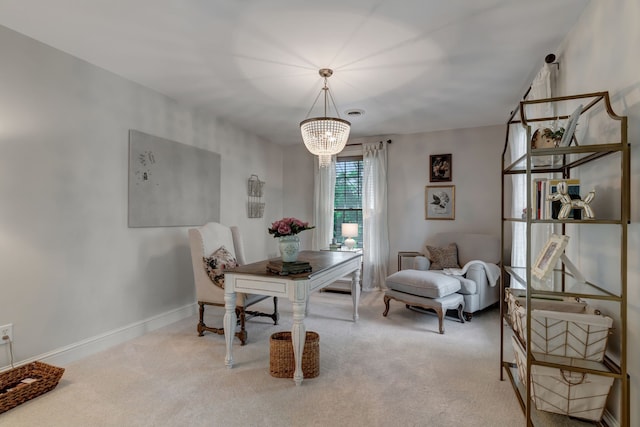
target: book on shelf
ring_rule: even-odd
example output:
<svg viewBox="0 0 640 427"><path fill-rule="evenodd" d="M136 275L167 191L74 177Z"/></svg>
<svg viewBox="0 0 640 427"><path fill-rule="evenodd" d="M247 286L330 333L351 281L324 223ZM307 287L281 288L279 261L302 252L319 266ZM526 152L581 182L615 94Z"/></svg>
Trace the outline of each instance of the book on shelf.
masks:
<svg viewBox="0 0 640 427"><path fill-rule="evenodd" d="M284 262L278 259L272 259L274 260L269 260L266 267L269 272L281 275L299 274L302 273L311 272L312 270L311 266L309 262L302 261L288 262Z"/></svg>
<svg viewBox="0 0 640 427"><path fill-rule="evenodd" d="M544 202L545 198L545 189L547 178L537 178L532 181L533 188L532 191L532 203L533 211L532 219L543 219L545 214L544 212L545 204Z"/></svg>
<svg viewBox="0 0 640 427"><path fill-rule="evenodd" d="M561 206L560 200L554 201L548 200L548 196L556 193L558 183L563 181L567 182L568 192L571 199L580 199L580 179L557 179L537 178L532 181L532 206L534 211L532 219L557 219ZM569 218L574 219L581 219L581 209L572 209Z"/></svg>

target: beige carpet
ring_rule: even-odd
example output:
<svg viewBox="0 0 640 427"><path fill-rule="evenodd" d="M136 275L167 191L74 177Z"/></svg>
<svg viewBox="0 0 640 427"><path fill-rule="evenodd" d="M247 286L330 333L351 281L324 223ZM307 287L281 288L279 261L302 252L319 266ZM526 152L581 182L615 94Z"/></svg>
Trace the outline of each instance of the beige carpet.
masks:
<svg viewBox="0 0 640 427"><path fill-rule="evenodd" d="M0 426L360 426L525 426L524 417L509 382L499 380L499 311L495 309L481 313L465 324L452 319L445 320L446 334L437 334L437 316L408 311L403 304L392 301L389 317L383 318L384 305L381 292L362 295L359 323L352 323L351 295L324 292L312 295L306 328L320 333L320 375L296 387L290 379L272 378L269 373L269 337L272 332L291 329L291 303L281 300L281 323L275 327L266 319L253 319L248 323L249 343L242 348L237 341L234 349L235 367L228 370L224 364L224 337L211 334L198 338L195 328L197 322L194 316L69 365L58 387L51 392L0 415ZM207 322L221 324L221 310L208 309Z"/></svg>

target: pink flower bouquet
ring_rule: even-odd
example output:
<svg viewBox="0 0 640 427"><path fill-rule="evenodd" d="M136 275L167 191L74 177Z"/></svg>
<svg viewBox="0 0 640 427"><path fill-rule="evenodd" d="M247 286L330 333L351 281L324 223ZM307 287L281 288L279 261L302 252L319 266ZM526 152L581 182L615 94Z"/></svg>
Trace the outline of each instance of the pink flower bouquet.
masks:
<svg viewBox="0 0 640 427"><path fill-rule="evenodd" d="M310 226L308 222L303 222L295 218L283 218L283 219L273 222L271 226L268 230L268 232L276 237L288 236L295 235L303 231L315 228L314 226Z"/></svg>

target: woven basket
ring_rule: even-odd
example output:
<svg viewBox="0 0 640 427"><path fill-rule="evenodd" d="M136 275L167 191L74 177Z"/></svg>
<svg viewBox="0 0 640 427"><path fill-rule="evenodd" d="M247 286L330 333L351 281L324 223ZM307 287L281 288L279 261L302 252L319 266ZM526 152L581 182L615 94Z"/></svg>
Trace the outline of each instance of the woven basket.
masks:
<svg viewBox="0 0 640 427"><path fill-rule="evenodd" d="M291 332L278 332L271 335L270 340L270 373L273 377L282 378L293 378L295 367ZM302 366L303 374L305 379L314 378L319 375L319 334L311 331L307 331L302 358Z"/></svg>
<svg viewBox="0 0 640 427"><path fill-rule="evenodd" d="M55 388L64 372L64 368L60 368L37 361L0 373L0 413L2 413ZM26 384L21 381L30 378L37 381Z"/></svg>

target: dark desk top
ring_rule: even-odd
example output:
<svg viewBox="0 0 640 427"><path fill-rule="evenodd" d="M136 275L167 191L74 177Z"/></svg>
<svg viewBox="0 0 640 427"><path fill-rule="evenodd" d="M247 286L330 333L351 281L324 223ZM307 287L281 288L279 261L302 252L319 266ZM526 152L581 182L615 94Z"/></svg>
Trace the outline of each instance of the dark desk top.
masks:
<svg viewBox="0 0 640 427"><path fill-rule="evenodd" d="M298 261L305 261L310 263L312 268L311 272L285 276L280 276L276 274L267 272L267 265L270 260L265 260L249 264L226 270L227 273L238 273L262 276L278 277L296 280L303 280L312 278L315 275L329 268L349 261L355 258L360 258L362 254L351 252L313 251L301 251L298 257Z"/></svg>

